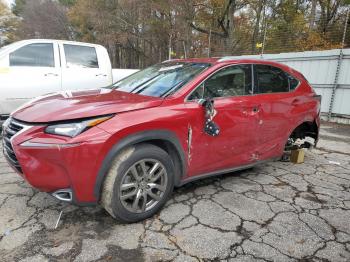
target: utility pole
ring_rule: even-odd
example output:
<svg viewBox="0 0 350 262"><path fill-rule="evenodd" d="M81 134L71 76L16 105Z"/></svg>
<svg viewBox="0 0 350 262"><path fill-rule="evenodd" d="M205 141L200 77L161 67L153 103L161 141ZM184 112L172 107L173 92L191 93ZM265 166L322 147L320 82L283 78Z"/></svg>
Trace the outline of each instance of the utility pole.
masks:
<svg viewBox="0 0 350 262"><path fill-rule="evenodd" d="M264 34L262 46L261 53L261 58L263 58L264 51L265 47L266 39L267 23L266 21L265 24Z"/></svg>
<svg viewBox="0 0 350 262"><path fill-rule="evenodd" d="M168 60L171 60L172 52L172 35L170 32L169 41L169 47L168 56Z"/></svg>
<svg viewBox="0 0 350 262"><path fill-rule="evenodd" d="M182 41L183 45L184 53L184 58L187 59L187 53L185 44L185 40Z"/></svg>

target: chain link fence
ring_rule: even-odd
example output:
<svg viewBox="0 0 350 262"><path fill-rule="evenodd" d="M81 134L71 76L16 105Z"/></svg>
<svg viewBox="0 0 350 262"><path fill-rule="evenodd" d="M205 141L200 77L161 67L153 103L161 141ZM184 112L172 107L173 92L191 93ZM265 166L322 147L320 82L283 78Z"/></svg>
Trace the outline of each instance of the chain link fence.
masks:
<svg viewBox="0 0 350 262"><path fill-rule="evenodd" d="M236 36L233 32L231 39L225 40L221 39L210 33L202 39L202 48L197 52L195 56L202 57L219 57L231 55L237 56L240 55L252 55L271 54L291 52L316 51L325 50L346 48L350 47L349 18L349 8L341 19L343 20L326 27L324 33L321 28L316 28L316 24L322 24L321 20L306 21L294 22L286 27L286 31L274 30L273 22L268 21L260 27L256 39L250 31L245 35L240 35ZM183 53L180 57L186 57L186 53L181 51L178 45L176 49ZM225 48L227 40L231 42L230 46Z"/></svg>

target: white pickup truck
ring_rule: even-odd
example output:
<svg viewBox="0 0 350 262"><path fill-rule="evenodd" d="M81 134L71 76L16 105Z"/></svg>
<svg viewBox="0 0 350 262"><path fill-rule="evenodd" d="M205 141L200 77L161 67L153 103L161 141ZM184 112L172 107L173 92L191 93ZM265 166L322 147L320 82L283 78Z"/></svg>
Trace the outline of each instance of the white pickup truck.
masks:
<svg viewBox="0 0 350 262"><path fill-rule="evenodd" d="M20 41L0 48L0 122L6 119L11 112L26 102L38 96L54 92L69 90L93 89L107 86L137 71L130 69L112 69L111 64L106 48L100 45L85 43L57 40L33 39Z"/></svg>

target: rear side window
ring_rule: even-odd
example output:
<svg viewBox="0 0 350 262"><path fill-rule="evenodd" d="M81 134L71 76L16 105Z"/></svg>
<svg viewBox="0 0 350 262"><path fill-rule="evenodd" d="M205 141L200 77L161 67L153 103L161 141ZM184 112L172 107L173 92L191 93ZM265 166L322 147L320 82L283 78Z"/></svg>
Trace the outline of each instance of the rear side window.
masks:
<svg viewBox="0 0 350 262"><path fill-rule="evenodd" d="M257 89L257 93L269 93L288 92L289 90L289 81L287 76L285 72L282 70L276 67L268 65L255 65L256 83Z"/></svg>
<svg viewBox="0 0 350 262"><path fill-rule="evenodd" d="M295 89L299 84L299 80L298 80L292 76L286 73L287 77L288 77L289 85L289 90L295 90Z"/></svg>
<svg viewBox="0 0 350 262"><path fill-rule="evenodd" d="M54 67L54 55L53 44L49 43L36 43L34 44L30 44L22 47L11 53L10 52L9 58L10 66L19 66L42 67Z"/></svg>
<svg viewBox="0 0 350 262"><path fill-rule="evenodd" d="M99 67L98 62L96 51L94 47L83 46L75 45L64 44L64 48L66 59L66 64L67 68L72 68L76 67L85 68L97 68Z"/></svg>

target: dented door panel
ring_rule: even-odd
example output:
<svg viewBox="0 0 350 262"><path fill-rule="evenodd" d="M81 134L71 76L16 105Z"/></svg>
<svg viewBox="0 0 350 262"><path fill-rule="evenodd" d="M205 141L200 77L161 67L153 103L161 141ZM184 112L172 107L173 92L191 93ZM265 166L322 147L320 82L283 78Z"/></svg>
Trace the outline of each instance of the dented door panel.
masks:
<svg viewBox="0 0 350 262"><path fill-rule="evenodd" d="M290 128L295 120L291 116L291 100L293 100L293 96L289 93L283 94L266 94L256 95L255 98L260 101L259 121L258 129L259 137L259 141L256 145L257 150L259 153L259 159L261 160L281 155L285 142L284 137L290 132Z"/></svg>
<svg viewBox="0 0 350 262"><path fill-rule="evenodd" d="M210 136L204 132L204 126L205 120L203 107L194 102L189 102L185 104L189 112L191 112L190 123L192 129L191 148L191 159L189 165L189 174L196 175L214 171L215 170L229 168L255 162L256 160L255 153L255 147L257 142L257 137L255 134L258 122L258 113L254 112L256 104L251 102L248 95L243 97L217 98L214 102L216 114L213 120L220 128L220 132L218 136Z"/></svg>

